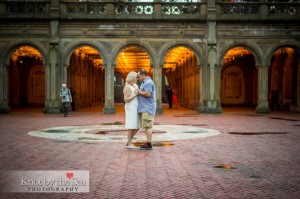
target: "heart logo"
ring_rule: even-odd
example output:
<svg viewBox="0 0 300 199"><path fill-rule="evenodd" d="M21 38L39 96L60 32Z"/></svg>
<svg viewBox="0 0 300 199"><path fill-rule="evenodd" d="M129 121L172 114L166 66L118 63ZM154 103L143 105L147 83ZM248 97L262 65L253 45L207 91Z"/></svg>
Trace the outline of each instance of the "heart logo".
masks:
<svg viewBox="0 0 300 199"><path fill-rule="evenodd" d="M74 173L72 172L68 172L67 171L66 176L68 179L72 179L74 177Z"/></svg>

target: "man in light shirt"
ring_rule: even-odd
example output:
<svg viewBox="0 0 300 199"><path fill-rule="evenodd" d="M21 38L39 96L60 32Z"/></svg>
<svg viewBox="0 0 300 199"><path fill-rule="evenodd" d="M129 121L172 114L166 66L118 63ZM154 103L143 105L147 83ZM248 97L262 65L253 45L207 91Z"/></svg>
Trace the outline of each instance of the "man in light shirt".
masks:
<svg viewBox="0 0 300 199"><path fill-rule="evenodd" d="M147 73L144 69L143 69L138 72L137 76L141 84L140 88L138 92L138 111L141 115L141 127L146 130L147 139L147 143L146 143L138 149L143 150L152 150L152 129L154 121L154 117L156 112L156 92L154 83Z"/></svg>

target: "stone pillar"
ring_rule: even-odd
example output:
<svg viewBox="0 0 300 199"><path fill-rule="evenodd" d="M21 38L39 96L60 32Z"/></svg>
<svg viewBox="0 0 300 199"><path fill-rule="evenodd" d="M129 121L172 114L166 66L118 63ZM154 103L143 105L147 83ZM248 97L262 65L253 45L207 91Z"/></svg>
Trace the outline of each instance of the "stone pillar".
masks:
<svg viewBox="0 0 300 199"><path fill-rule="evenodd" d="M270 113L269 105L268 100L268 67L266 66L260 66L258 69L258 103L255 111L257 112L255 113L260 113L264 114L265 113Z"/></svg>
<svg viewBox="0 0 300 199"><path fill-rule="evenodd" d="M296 90L296 102L297 112L300 112L300 68L299 70L300 66L300 61L299 59L298 66L298 72L297 79L296 83L297 81Z"/></svg>
<svg viewBox="0 0 300 199"><path fill-rule="evenodd" d="M60 5L59 0L51 0L50 8L50 12L49 15L54 18L57 17L59 17L59 10L60 6L58 5Z"/></svg>
<svg viewBox="0 0 300 199"><path fill-rule="evenodd" d="M298 74L295 75L296 80L295 81L296 85L295 86L295 92L294 90L295 94L294 93L295 97L295 100L291 107L291 111L294 112L300 112L300 61L299 59L296 67L294 71L294 72Z"/></svg>
<svg viewBox="0 0 300 199"><path fill-rule="evenodd" d="M112 114L116 113L116 111L114 105L114 66L111 64L107 64L107 65L105 68L105 104L103 110L104 113L107 114Z"/></svg>
<svg viewBox="0 0 300 199"><path fill-rule="evenodd" d="M205 99L204 90L205 90L203 85L204 85L205 80L204 82L203 72L203 68L200 68L199 71L199 76L198 80L199 88L198 86L199 90L199 95L198 106L197 111L198 113L202 113L205 112L206 109L204 105L203 99Z"/></svg>
<svg viewBox="0 0 300 199"><path fill-rule="evenodd" d="M298 62L298 72L297 79L296 84L297 82L296 89L296 105L298 108L300 113L300 59Z"/></svg>
<svg viewBox="0 0 300 199"><path fill-rule="evenodd" d="M162 8L161 1L157 0L154 0L154 11L153 9L154 18L156 18L160 19L162 14Z"/></svg>
<svg viewBox="0 0 300 199"><path fill-rule="evenodd" d="M260 4L259 5L259 14L261 19L267 19L267 18L269 14L269 8L267 4L269 2L266 0L262 0Z"/></svg>
<svg viewBox="0 0 300 199"><path fill-rule="evenodd" d="M156 112L157 114L161 114L163 113L162 102L162 71L161 67L159 67L158 65L153 68L153 80L155 85L156 91L156 101L157 105Z"/></svg>
<svg viewBox="0 0 300 199"><path fill-rule="evenodd" d="M59 76L59 44L58 31L59 33L59 22L57 21L52 21L50 22L51 32L51 36L49 46L49 54L48 56L49 64L46 68L46 89L45 104L44 113L59 113L60 111L61 104L59 95L60 85L58 85L60 79L58 78Z"/></svg>
<svg viewBox="0 0 300 199"><path fill-rule="evenodd" d="M59 61L58 54L58 44L56 43L52 43L50 44L49 57L49 65L46 69L46 94L45 101L46 99L44 111L46 113L59 113L60 111L60 101L59 92L60 86L59 88L57 84L59 80L58 75L58 59Z"/></svg>
<svg viewBox="0 0 300 199"><path fill-rule="evenodd" d="M220 98L220 81L219 79L221 78L220 71L220 67L217 67L217 53L216 46L215 44L209 46L208 53L208 80L209 81L205 82L209 84L205 86L205 88L209 88L208 93L207 105L206 110L207 113L222 113Z"/></svg>
<svg viewBox="0 0 300 199"><path fill-rule="evenodd" d="M115 15L115 7L113 3L109 2L108 2L105 7L105 8L107 15L108 18L113 18Z"/></svg>
<svg viewBox="0 0 300 199"><path fill-rule="evenodd" d="M221 76L219 71L220 69L217 65L217 59L218 61L217 52L217 38L216 17L216 5L215 0L211 0L207 2L207 55L206 53L207 59L207 70L205 75L209 78L204 83L209 85L203 85L202 88L208 89L207 97L205 105L205 112L208 113L221 113L222 111L220 104L220 86L219 84Z"/></svg>
<svg viewBox="0 0 300 199"><path fill-rule="evenodd" d="M7 97L8 99L7 92L7 85L8 87L7 78L8 73L7 70L7 66L4 65L0 66L0 113L9 113L10 111L10 109L8 105L8 102ZM4 63L3 60L0 60L0 63Z"/></svg>

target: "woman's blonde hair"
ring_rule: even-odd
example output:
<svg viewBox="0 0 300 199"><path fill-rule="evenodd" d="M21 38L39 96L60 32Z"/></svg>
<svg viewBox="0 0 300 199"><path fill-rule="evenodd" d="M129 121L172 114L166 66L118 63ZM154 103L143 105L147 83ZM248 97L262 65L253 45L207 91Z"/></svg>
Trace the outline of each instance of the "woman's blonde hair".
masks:
<svg viewBox="0 0 300 199"><path fill-rule="evenodd" d="M126 82L126 84L128 84L137 78L137 73L133 71L131 72L127 75Z"/></svg>

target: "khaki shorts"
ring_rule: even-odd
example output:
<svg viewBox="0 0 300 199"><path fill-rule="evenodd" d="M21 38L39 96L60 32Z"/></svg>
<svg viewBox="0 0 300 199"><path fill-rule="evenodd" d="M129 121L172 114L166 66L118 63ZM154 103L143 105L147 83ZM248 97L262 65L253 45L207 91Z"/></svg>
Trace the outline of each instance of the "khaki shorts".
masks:
<svg viewBox="0 0 300 199"><path fill-rule="evenodd" d="M154 116L151 115L146 112L142 112L144 113L141 113L141 127L144 129L148 129L153 127L154 120Z"/></svg>

